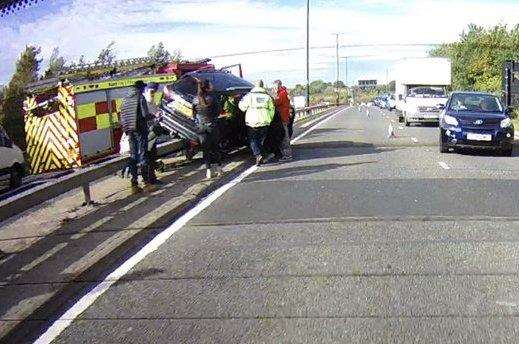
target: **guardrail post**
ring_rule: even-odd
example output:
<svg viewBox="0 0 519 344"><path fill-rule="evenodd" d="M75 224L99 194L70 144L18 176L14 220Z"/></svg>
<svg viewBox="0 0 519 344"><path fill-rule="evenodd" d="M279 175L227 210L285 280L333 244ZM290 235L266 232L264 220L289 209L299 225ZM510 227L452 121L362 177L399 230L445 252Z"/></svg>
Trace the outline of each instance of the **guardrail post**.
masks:
<svg viewBox="0 0 519 344"><path fill-rule="evenodd" d="M82 185L82 186L85 202L84 200L83 206L89 205L94 203L91 198L91 194L89 182Z"/></svg>

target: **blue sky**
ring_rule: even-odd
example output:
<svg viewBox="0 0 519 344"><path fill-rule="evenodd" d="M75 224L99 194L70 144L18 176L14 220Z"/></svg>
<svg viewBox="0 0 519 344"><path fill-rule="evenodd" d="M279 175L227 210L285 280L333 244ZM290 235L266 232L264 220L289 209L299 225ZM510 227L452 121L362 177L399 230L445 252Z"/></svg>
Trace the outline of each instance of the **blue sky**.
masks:
<svg viewBox="0 0 519 344"><path fill-rule="evenodd" d="M245 0L164 0L152 1L130 0L45 0L29 8L0 19L0 84L9 81L16 59L26 44L40 45L45 66L54 47L59 47L66 60L77 60L82 54L88 59L94 59L100 50L112 40L116 41L117 54L121 58L144 56L151 45L163 40L169 50L180 49L186 58L199 58L237 52L305 46L306 0L265 1ZM330 0L311 0L311 46L330 46L334 44L333 32L341 32L340 42L344 45L371 44L449 42L455 40L470 22L486 26L502 23L513 25L518 24L519 1L449 0ZM253 80L261 78L269 82L278 78L284 79L288 84L303 83L305 79L305 53L300 51L218 58L213 61L219 66L242 62L247 79ZM340 49L340 56L351 56L348 65L348 80L351 85L359 78L376 78L384 83L387 74L391 80L392 66L398 58L425 56L429 47L345 47ZM311 51L311 79L335 80L335 49L316 49ZM341 60L341 81L345 79L344 60Z"/></svg>

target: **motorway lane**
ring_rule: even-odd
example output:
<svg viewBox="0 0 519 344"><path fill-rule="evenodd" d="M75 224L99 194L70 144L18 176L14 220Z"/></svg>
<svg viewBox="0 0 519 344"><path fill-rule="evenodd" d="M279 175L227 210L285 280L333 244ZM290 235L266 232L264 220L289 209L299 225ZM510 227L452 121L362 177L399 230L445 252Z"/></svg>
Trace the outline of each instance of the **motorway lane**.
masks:
<svg viewBox="0 0 519 344"><path fill-rule="evenodd" d="M208 342L304 343L327 342L374 343L403 342L407 343L448 342L486 343L491 342L514 343L518 334L519 280L519 235L518 196L512 192L518 188L519 159L481 155L440 154L436 146L438 129L433 127L398 128L396 139L385 138L385 130L394 115L383 117L376 109L370 119L363 110L353 109L344 112L300 140L294 147L295 160L289 163L264 166L230 190L196 217L155 252L143 260L125 277L104 294L56 339L59 343L98 342Z"/></svg>

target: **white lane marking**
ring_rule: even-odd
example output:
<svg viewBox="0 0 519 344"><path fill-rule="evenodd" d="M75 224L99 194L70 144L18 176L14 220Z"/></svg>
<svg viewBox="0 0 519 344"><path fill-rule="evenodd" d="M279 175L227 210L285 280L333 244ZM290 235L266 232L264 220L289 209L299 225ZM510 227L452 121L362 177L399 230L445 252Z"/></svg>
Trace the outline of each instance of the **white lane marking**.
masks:
<svg viewBox="0 0 519 344"><path fill-rule="evenodd" d="M320 120L322 120L323 116L325 117L327 115L323 115L319 116L319 117L312 120L302 125L301 128L305 128L309 127Z"/></svg>
<svg viewBox="0 0 519 344"><path fill-rule="evenodd" d="M348 107L343 109L342 109L331 115L330 115L323 120L307 130L295 138L291 141L291 144L293 144L309 133L317 128L323 124L334 118L341 113L351 108L352 107Z"/></svg>
<svg viewBox="0 0 519 344"><path fill-rule="evenodd" d="M418 143L418 139L416 137L412 137L411 139L414 143Z"/></svg>
<svg viewBox="0 0 519 344"><path fill-rule="evenodd" d="M237 177L213 192L203 199L193 208L174 222L173 224L160 233L131 257L111 273L107 277L81 298L45 331L34 343L37 344L50 343L54 340L81 314L89 307L114 284L126 274L149 254L155 251L170 238L173 234L179 230L189 221L209 206L226 192L258 169L258 166L252 166L243 172ZM350 107L340 110L326 118L294 139L293 143L303 137L317 127L337 116L337 115L350 108Z"/></svg>
<svg viewBox="0 0 519 344"><path fill-rule="evenodd" d="M446 163L442 161L441 161L437 163L439 164L439 166L446 170L449 170L450 168L450 166Z"/></svg>

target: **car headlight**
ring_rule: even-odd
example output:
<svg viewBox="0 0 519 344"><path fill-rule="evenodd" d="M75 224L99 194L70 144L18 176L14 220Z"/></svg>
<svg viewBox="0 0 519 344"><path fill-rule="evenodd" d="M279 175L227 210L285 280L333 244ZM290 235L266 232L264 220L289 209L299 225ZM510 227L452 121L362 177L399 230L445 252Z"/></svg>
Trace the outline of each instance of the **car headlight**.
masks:
<svg viewBox="0 0 519 344"><path fill-rule="evenodd" d="M511 126L512 122L510 118L504 118L506 119L502 120L500 124L501 128L507 128Z"/></svg>
<svg viewBox="0 0 519 344"><path fill-rule="evenodd" d="M460 125L459 124L456 118L453 117L448 115L444 115L443 118L444 122L449 125L456 126Z"/></svg>

